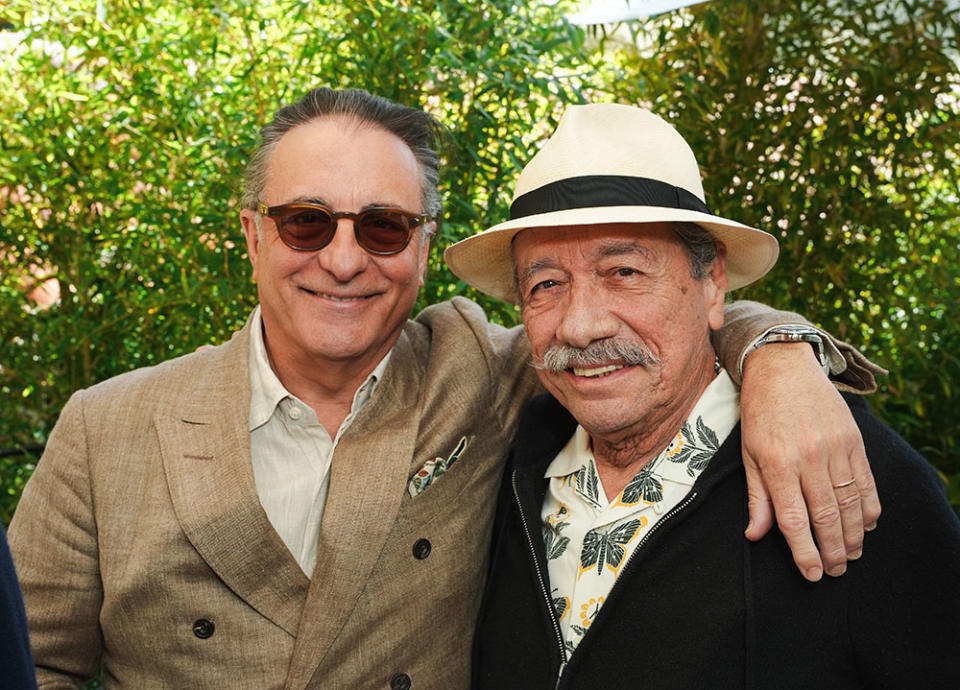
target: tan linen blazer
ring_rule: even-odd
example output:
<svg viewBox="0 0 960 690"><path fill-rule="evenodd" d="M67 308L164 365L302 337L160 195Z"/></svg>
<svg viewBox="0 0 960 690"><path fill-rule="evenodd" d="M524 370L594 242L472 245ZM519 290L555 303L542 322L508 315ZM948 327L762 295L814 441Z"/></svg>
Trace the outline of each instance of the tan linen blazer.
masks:
<svg viewBox="0 0 960 690"><path fill-rule="evenodd" d="M117 377L75 394L65 407L11 524L10 537L26 598L40 686L68 687L95 674L102 655L105 688L388 688L394 675L405 672L417 687L466 687L473 627L486 567L492 509L508 444L521 406L537 386L522 333L488 324L480 308L464 299L432 308L405 327L376 392L341 439L334 455L315 572L308 580L273 529L257 498L249 451L248 329L225 345ZM448 457L465 435L468 445L451 469L414 499L406 491L408 479L428 460ZM203 639L193 633L196 621L212 621L213 634Z"/></svg>
<svg viewBox="0 0 960 690"><path fill-rule="evenodd" d="M405 673L414 688L467 688L473 629L487 566L492 515L504 459L523 403L538 389L522 332L489 324L478 306L461 298L428 309L405 326L380 385L340 441L334 456L314 575L308 580L273 528L258 500L249 452L248 328L228 344L125 374L74 394L64 409L10 526L10 543L23 585L40 687L72 687L101 670L104 688L387 688ZM468 444L456 464L414 499L407 492L408 479L428 460L448 457L464 436ZM782 318L769 310L735 336L743 341Z"/></svg>

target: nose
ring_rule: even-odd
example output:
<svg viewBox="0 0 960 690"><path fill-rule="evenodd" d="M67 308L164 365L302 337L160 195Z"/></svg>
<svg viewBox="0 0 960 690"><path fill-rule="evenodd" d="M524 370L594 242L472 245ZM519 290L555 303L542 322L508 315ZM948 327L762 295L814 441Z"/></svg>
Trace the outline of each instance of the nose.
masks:
<svg viewBox="0 0 960 690"><path fill-rule="evenodd" d="M353 220L345 218L338 219L336 232L329 244L317 252L317 260L321 268L333 275L338 282L348 282L365 270L370 260L370 255L358 244L354 233Z"/></svg>
<svg viewBox="0 0 960 690"><path fill-rule="evenodd" d="M573 281L565 297L562 316L556 335L557 339L562 343L575 347L584 348L592 342L615 336L619 330L619 321L609 308L604 298L603 290L589 283Z"/></svg>

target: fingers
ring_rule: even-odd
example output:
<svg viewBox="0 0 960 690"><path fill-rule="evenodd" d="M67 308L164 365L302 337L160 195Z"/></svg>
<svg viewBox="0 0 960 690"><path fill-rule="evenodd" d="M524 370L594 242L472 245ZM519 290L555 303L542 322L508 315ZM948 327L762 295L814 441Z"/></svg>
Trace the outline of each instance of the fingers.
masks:
<svg viewBox="0 0 960 690"><path fill-rule="evenodd" d="M786 460L782 455L775 458L767 458L764 472L750 453L744 449L743 455L746 477L750 518L745 535L748 539L755 541L763 537L773 524L774 518L792 553L795 564L805 578L811 581L821 580L823 573L823 564L811 530L811 525L795 462Z"/></svg>
<svg viewBox="0 0 960 690"><path fill-rule="evenodd" d="M791 469L775 469L771 467L764 475L776 515L777 524L791 550L795 564L805 578L811 581L819 581L824 573L825 564L814 540L811 530L811 519L799 479ZM842 554L842 537L838 529L834 540L841 545ZM829 540L829 530L825 534Z"/></svg>
<svg viewBox="0 0 960 690"><path fill-rule="evenodd" d="M875 528L880 514L880 505L872 473L869 466L861 440L857 438L845 457L835 453L837 460L831 459L831 479L833 491L839 510L846 556L847 560L855 560L862 555L864 532Z"/></svg>
<svg viewBox="0 0 960 690"><path fill-rule="evenodd" d="M831 472L810 474L804 482L803 490L806 497L812 529L819 547L820 556L826 573L831 576L840 576L846 571L848 553L850 549L859 550L862 544L862 518L860 517L859 496L853 485L846 487L848 496L853 495L857 497L855 502L848 501L842 508L832 484L832 476L837 470L833 469L833 458L831 458ZM837 462L844 465L848 467L848 463ZM849 479L849 472L845 477Z"/></svg>
<svg viewBox="0 0 960 690"><path fill-rule="evenodd" d="M864 531L860 493L855 482L846 486L834 485L834 495L839 508L842 534L846 560L855 560L862 555L863 539Z"/></svg>
<svg viewBox="0 0 960 690"><path fill-rule="evenodd" d="M755 461L745 452L745 465L750 519L745 535L748 539L758 540L768 531L773 521L771 509L775 510L776 522L792 552L795 564L806 579L817 582L824 575L839 576L846 571L848 559L858 558L862 552L863 522L860 493L856 483L835 489L833 483L841 484L852 476L851 463L844 453L825 451L818 453L807 448L803 461L767 458L766 472L762 473Z"/></svg>
<svg viewBox="0 0 960 690"><path fill-rule="evenodd" d="M767 461L766 472L762 474L755 461L745 458L750 520L745 536L752 540L760 539L771 526L770 509L775 509L777 524L793 554L795 564L806 579L817 582L824 573L836 577L846 572L848 560L855 560L862 554L865 519L870 519L875 526L880 507L865 455L848 455L843 451L831 449L829 460L813 462L808 452L805 463ZM875 504L867 518L863 507L866 499ZM860 489L860 477L866 486ZM850 477L858 477L851 484ZM824 470L814 470L818 466Z"/></svg>
<svg viewBox="0 0 960 690"><path fill-rule="evenodd" d="M880 505L872 475L859 434L847 434L843 440L839 441L830 450L830 486L837 508L845 553L844 560L855 560L862 555L864 531L875 527L880 513ZM824 526L823 533L815 526L818 541L821 545L821 552L828 574L841 574L846 569L840 567L841 558L833 538L836 532L832 524L827 525L827 518L833 516L824 489L819 488L823 503ZM849 410L845 410L844 420L851 428L856 429Z"/></svg>
<svg viewBox="0 0 960 690"><path fill-rule="evenodd" d="M879 501L859 431L848 406L810 355L809 349L794 350L790 345L775 350L770 348L765 359L762 347L748 359L741 393L742 449L747 476L750 519L745 535L750 539L760 539L771 526L770 508L775 510L777 523L793 553L794 560L804 577L815 582L825 573L835 576L845 573L848 559L856 559L862 554L864 529L873 529L880 515Z"/></svg>
<svg viewBox="0 0 960 690"><path fill-rule="evenodd" d="M827 463L829 470L825 473L812 470L817 463L807 465L800 480L813 535L819 548L819 555L824 571L831 576L839 576L846 572L848 560L857 560L862 554L865 522L869 519L874 527L879 516L879 500L861 441L858 436L854 441L837 444L825 451L829 456ZM868 501L871 505L869 514L865 515L864 504ZM780 510L774 491L774 505ZM785 502L793 499L788 497Z"/></svg>
<svg viewBox="0 0 960 690"><path fill-rule="evenodd" d="M747 540L758 541L769 532L774 520L772 501L766 489L761 473L755 462L745 453L744 461L747 484L749 520L745 533Z"/></svg>

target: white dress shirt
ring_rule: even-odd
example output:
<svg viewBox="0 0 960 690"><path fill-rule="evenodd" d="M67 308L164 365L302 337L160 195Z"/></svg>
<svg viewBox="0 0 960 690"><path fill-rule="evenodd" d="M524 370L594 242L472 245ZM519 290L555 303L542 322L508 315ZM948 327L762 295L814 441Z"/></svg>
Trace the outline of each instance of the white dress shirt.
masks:
<svg viewBox="0 0 960 690"><path fill-rule="evenodd" d="M371 396L387 365L389 352L380 362L354 394L350 411L333 440L319 422L315 411L308 405L288 392L273 371L268 358L263 335L260 306L253 311L249 366L251 386L251 402L249 420L251 457L256 486L260 501L272 525L309 578L312 574L315 563L320 526L328 492L331 460L339 439Z"/></svg>

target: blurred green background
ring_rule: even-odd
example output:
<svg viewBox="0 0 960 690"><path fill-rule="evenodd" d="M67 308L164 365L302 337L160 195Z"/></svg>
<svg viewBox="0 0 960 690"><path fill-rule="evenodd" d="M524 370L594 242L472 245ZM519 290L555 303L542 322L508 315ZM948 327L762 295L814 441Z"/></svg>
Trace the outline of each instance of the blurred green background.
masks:
<svg viewBox="0 0 960 690"><path fill-rule="evenodd" d="M783 251L778 265L764 281L736 295L799 311L859 347L891 372L870 401L876 411L940 469L955 505L960 505L960 459L957 442L960 323L953 314L960 305L958 178L960 171L960 81L957 4L874 0L716 0L632 23L582 28L568 22L568 3L423 0L320 2L281 0L165 3L8 0L0 11L0 517L5 525L60 409L71 392L118 373L223 341L241 324L256 300L237 214L241 172L261 126L277 108L319 85L360 87L430 111L446 124L451 133L442 180L446 209L419 307L470 291L444 268L440 252L446 244L506 218L512 180L569 103L603 100L646 105L675 124L698 154L713 211L777 233ZM515 323L514 308L481 297L494 319Z"/></svg>

